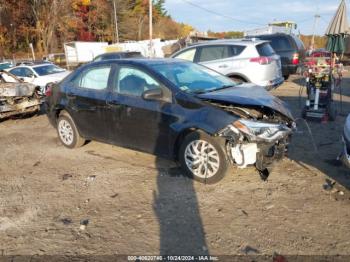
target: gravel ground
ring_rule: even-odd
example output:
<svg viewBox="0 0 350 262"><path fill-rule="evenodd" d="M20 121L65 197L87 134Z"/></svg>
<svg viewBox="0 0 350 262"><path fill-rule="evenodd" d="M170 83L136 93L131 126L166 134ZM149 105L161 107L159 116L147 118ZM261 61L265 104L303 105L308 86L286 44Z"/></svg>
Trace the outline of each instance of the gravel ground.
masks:
<svg viewBox="0 0 350 262"><path fill-rule="evenodd" d="M341 149L341 136L346 112L350 112L350 78L343 81L343 112L334 123L308 122L311 135L304 120L298 120L299 130L294 136L288 157L278 163L267 181L262 181L253 168L242 170L232 168L227 176L216 185L199 184L183 176L174 163L154 156L109 145L93 142L74 150L65 149L59 142L55 131L49 124L45 115L7 120L0 123L0 249L2 255L96 255L111 254L137 255L153 254L270 255L276 252L285 255L350 255L350 172L340 165L336 158ZM300 117L300 104L305 98L299 99L300 78L294 77L272 92L289 103L296 117Z"/></svg>

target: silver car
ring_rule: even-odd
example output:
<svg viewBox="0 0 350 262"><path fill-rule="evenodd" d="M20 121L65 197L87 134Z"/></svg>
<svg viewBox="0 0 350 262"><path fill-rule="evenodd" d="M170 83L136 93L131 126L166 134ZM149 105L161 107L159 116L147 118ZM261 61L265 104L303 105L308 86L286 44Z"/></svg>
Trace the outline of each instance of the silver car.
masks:
<svg viewBox="0 0 350 262"><path fill-rule="evenodd" d="M172 55L173 58L175 58L187 60L204 65L231 78L237 82L250 82L268 89L276 87L282 84L284 80L282 76L281 63L280 58L273 50L268 41L253 39L243 39L239 40L217 40L203 43L183 49Z"/></svg>

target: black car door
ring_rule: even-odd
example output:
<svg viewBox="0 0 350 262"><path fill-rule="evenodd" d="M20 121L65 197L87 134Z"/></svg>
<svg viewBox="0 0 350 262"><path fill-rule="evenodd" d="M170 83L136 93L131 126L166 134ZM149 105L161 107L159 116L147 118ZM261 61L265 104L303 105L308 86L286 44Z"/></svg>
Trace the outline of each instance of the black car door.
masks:
<svg viewBox="0 0 350 262"><path fill-rule="evenodd" d="M176 120L172 114L171 91L165 87L147 72L139 68L123 65L119 69L115 77L115 89L111 94L107 102L114 112L110 121L113 135L113 139L116 143L125 147L133 148L139 150L156 154L167 156L171 154L170 150L171 146L170 144L172 133L170 126ZM145 91L153 89L162 90L163 98L154 100L146 100L141 97Z"/></svg>
<svg viewBox="0 0 350 262"><path fill-rule="evenodd" d="M107 121L109 112L108 104L107 106L106 101L109 91L110 81L110 77L112 70L112 64L103 64L92 67L89 67L80 73L81 74L70 83L68 85L66 92L68 107L69 111L78 127L79 131L85 138L105 141L108 136L108 125Z"/></svg>

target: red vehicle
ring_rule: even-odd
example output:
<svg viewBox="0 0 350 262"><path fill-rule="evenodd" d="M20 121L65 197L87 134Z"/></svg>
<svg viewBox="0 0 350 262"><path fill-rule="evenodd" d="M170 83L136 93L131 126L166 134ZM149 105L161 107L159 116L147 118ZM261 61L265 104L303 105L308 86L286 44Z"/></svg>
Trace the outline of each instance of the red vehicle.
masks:
<svg viewBox="0 0 350 262"><path fill-rule="evenodd" d="M313 51L312 52L309 56L306 57L305 61L305 65L309 67L320 65L320 64L329 65L331 64L331 52L328 51L324 49L317 49Z"/></svg>

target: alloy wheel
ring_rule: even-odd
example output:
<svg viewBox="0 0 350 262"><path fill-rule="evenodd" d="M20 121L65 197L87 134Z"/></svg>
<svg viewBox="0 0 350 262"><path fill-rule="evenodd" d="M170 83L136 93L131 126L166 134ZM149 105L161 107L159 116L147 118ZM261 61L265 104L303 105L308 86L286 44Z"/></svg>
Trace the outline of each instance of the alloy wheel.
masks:
<svg viewBox="0 0 350 262"><path fill-rule="evenodd" d="M71 145L73 142L74 138L74 134L73 129L70 123L66 120L63 119L59 121L58 128L58 132L62 142L67 145Z"/></svg>
<svg viewBox="0 0 350 262"><path fill-rule="evenodd" d="M213 145L212 145L206 141L202 140L195 140L188 144L185 150L185 161L188 168L192 173L194 175L200 178L209 178L213 176L218 172L220 165L220 161L219 154Z"/></svg>

